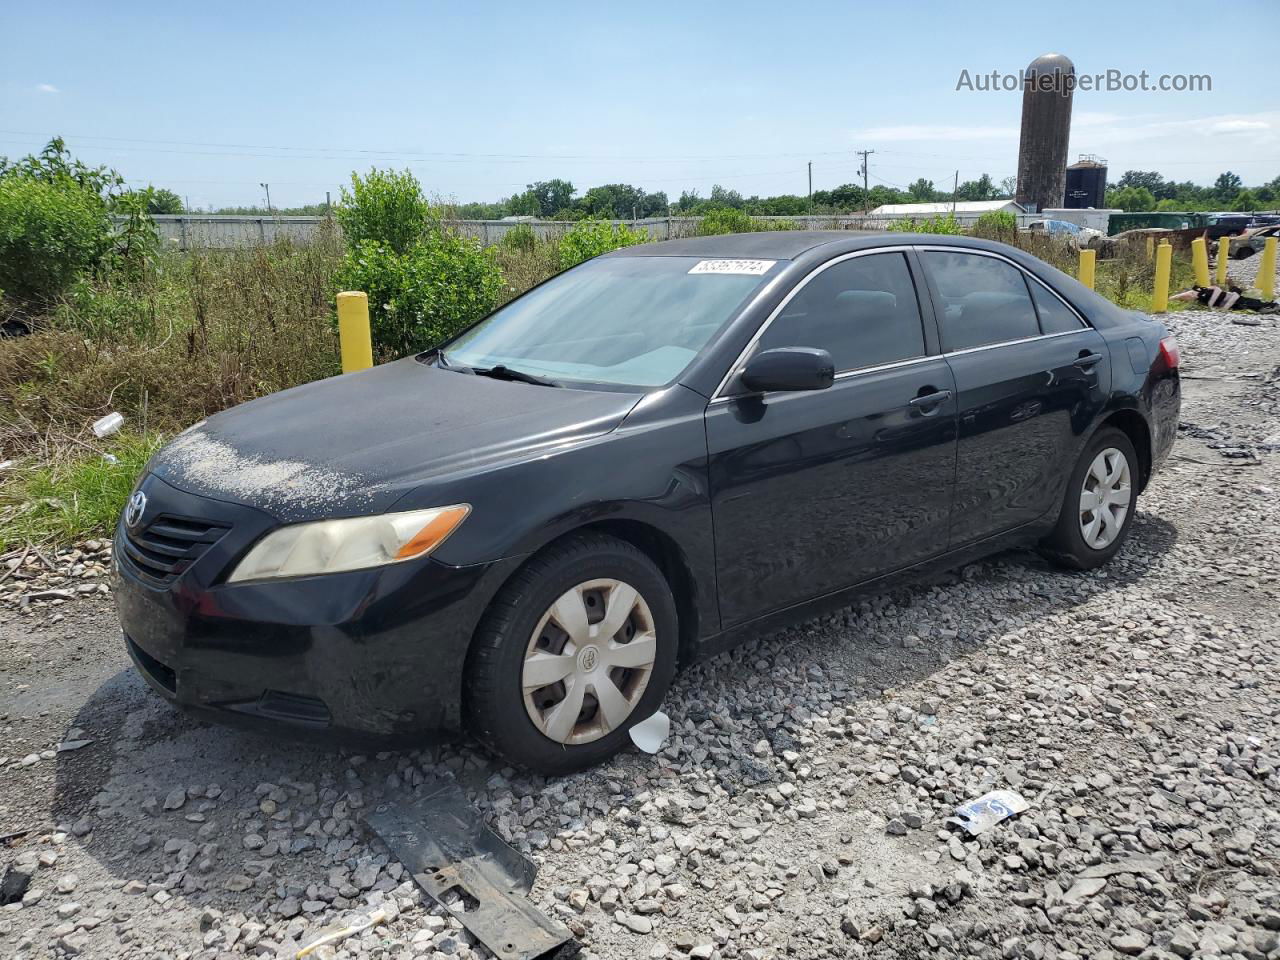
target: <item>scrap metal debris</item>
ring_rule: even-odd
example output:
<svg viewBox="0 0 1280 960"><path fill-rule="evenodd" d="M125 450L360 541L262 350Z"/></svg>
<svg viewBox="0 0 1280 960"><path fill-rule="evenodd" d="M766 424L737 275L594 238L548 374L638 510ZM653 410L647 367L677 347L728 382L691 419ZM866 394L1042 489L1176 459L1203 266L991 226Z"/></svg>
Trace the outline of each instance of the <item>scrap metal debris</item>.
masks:
<svg viewBox="0 0 1280 960"><path fill-rule="evenodd" d="M536 876L536 865L516 851L486 826L455 783L444 781L426 786L425 796L406 805L381 807L365 817L367 825L383 840L400 862L411 871L414 881L435 901L442 906L500 960L531 960L574 957L580 948L565 926L539 912L526 899Z"/></svg>
<svg viewBox="0 0 1280 960"><path fill-rule="evenodd" d="M124 421L123 415L118 412L112 412L95 421L92 425L92 432L99 438L105 438L118 432Z"/></svg>
<svg viewBox="0 0 1280 960"><path fill-rule="evenodd" d="M1010 790L996 790L956 807L954 816L947 818L947 823L956 824L972 836L980 835L998 823L1029 808L1028 802L1017 792Z"/></svg>
<svg viewBox="0 0 1280 960"><path fill-rule="evenodd" d="M649 754L655 754L662 748L670 733L671 725L669 715L659 711L630 728L629 733L634 744L641 750Z"/></svg>

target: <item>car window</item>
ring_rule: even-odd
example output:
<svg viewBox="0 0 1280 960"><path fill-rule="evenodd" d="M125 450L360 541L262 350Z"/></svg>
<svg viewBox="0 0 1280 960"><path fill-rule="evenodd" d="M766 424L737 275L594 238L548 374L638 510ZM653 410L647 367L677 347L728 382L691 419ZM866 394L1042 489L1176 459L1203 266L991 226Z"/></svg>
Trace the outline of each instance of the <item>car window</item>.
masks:
<svg viewBox="0 0 1280 960"><path fill-rule="evenodd" d="M954 351L1037 336L1040 332L1036 313L1021 271L1002 260L987 256L959 252L923 251L921 255L940 301L943 350Z"/></svg>
<svg viewBox="0 0 1280 960"><path fill-rule="evenodd" d="M791 299L760 338L759 349L799 346L816 347L830 351L836 371L847 371L922 356L926 354L920 310L906 259L902 253L886 253L857 257L835 264L815 276Z"/></svg>
<svg viewBox="0 0 1280 960"><path fill-rule="evenodd" d="M1033 281L1028 284L1039 316L1040 330L1045 334L1067 332L1082 329L1082 323L1076 314L1060 299L1041 284Z"/></svg>

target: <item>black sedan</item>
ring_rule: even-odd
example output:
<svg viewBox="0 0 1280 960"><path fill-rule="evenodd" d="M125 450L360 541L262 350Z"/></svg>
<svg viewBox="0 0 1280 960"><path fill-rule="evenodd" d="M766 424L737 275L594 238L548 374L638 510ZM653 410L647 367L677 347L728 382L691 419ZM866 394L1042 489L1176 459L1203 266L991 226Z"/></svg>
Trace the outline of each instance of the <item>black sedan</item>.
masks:
<svg viewBox="0 0 1280 960"><path fill-rule="evenodd" d="M216 718L275 722L301 729L420 738L430 731L467 730L514 763L552 774L595 764L625 745L629 727L658 710L678 665L909 574L956 564L1016 544L1034 544L1068 569L1105 563L1125 542L1139 495L1173 444L1180 400L1177 347L1161 323L1118 307L1033 257L1005 245L961 237L835 232L774 232L670 241L622 249L555 276L434 351L260 399L209 418L176 439L150 463L116 529L116 596L129 654L155 689L181 706Z"/></svg>

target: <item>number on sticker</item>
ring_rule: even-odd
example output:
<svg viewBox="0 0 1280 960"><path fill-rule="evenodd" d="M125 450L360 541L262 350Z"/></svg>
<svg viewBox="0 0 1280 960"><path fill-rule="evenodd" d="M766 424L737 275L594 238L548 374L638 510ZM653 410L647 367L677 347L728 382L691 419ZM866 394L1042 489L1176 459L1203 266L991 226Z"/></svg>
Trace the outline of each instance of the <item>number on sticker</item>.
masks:
<svg viewBox="0 0 1280 960"><path fill-rule="evenodd" d="M688 271L689 274L719 274L760 276L767 272L776 262L771 260L725 259L717 260L701 260Z"/></svg>

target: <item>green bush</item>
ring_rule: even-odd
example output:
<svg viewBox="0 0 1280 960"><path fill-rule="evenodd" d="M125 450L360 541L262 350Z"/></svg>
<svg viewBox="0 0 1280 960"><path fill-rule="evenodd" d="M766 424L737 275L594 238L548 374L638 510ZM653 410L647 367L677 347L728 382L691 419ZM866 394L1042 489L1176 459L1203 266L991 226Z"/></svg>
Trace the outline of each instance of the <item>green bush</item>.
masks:
<svg viewBox="0 0 1280 960"><path fill-rule="evenodd" d="M492 254L476 241L436 226L402 254L377 240L365 240L349 253L337 278L339 289L361 290L369 295L372 336L376 353L385 360L430 348L491 312L503 298L502 277Z"/></svg>
<svg viewBox="0 0 1280 960"><path fill-rule="evenodd" d="M437 224L419 182L410 171L379 170L374 168L363 178L353 172L351 179L351 190L342 189L340 204L334 212L349 250L355 251L366 241L376 241L397 254L403 254Z"/></svg>
<svg viewBox="0 0 1280 960"><path fill-rule="evenodd" d="M70 181L46 182L16 172L0 177L0 287L16 298L42 302L52 301L88 270L97 265L110 248L112 241L111 225L102 198Z"/></svg>
<svg viewBox="0 0 1280 960"><path fill-rule="evenodd" d="M629 228L620 224L616 225L604 220L587 219L581 221L559 240L560 268L566 269L604 253L624 247L648 242L650 238L646 230Z"/></svg>
<svg viewBox="0 0 1280 960"><path fill-rule="evenodd" d="M940 215L920 221L911 218L896 221L890 225L890 230L897 231L945 235L960 235L964 232L959 223L950 213L944 216Z"/></svg>
<svg viewBox="0 0 1280 960"><path fill-rule="evenodd" d="M755 220L742 210L734 208L725 207L711 210L704 214L698 226L698 235L703 236L719 235L754 231L760 228Z"/></svg>
<svg viewBox="0 0 1280 960"><path fill-rule="evenodd" d="M992 211L981 215L970 230L971 235L1007 243L1014 243L1017 236L1017 218L1013 213L1006 211Z"/></svg>

